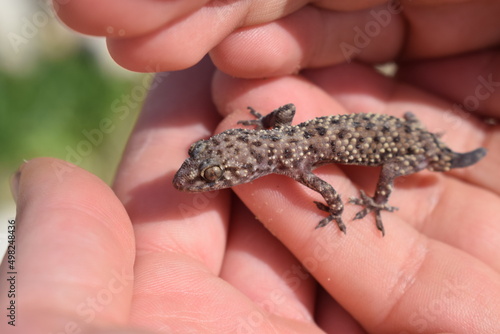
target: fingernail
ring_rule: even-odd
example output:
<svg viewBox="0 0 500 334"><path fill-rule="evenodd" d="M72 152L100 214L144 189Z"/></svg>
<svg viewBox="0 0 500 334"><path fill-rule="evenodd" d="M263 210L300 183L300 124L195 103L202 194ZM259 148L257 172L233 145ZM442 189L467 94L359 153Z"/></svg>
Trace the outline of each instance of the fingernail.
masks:
<svg viewBox="0 0 500 334"><path fill-rule="evenodd" d="M24 162L12 176L11 175L10 182L10 187L11 193L15 202L17 203L19 189L20 177L24 166L27 162L28 161L24 161Z"/></svg>

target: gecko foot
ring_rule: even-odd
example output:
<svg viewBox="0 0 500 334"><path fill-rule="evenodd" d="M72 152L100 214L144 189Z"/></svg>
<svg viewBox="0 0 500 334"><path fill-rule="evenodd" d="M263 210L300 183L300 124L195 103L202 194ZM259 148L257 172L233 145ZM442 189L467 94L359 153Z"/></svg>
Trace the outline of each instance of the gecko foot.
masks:
<svg viewBox="0 0 500 334"><path fill-rule="evenodd" d="M332 213L332 210L326 205L320 202L314 201L314 202L318 208L319 209L326 212L330 213L330 215L321 220L315 228L316 229L326 226L330 221L335 220L340 230L345 234L346 234L346 227L341 218L341 213L335 213L337 214Z"/></svg>
<svg viewBox="0 0 500 334"><path fill-rule="evenodd" d="M364 206L365 208L358 212L354 218L354 220L361 219L365 217L369 213L373 211L375 213L376 223L377 228L381 231L383 236L385 235L385 230L382 221L380 211L384 210L389 212L393 212L399 209L396 207L390 206L386 203L380 204L375 202L375 200L371 197L367 196L363 190L360 190L360 198L350 198L348 203Z"/></svg>
<svg viewBox="0 0 500 334"><path fill-rule="evenodd" d="M256 129L259 130L264 128L263 120L264 116L251 107L248 107L250 113L257 119L253 120L241 120L237 122L237 124L241 124L247 126L256 126Z"/></svg>

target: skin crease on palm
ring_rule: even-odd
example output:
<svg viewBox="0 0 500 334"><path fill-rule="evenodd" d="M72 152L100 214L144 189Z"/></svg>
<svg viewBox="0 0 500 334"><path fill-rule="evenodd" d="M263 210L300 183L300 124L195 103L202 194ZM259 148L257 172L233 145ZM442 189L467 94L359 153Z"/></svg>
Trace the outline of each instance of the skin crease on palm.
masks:
<svg viewBox="0 0 500 334"><path fill-rule="evenodd" d="M387 5L380 2L346 2L238 1L216 3L204 1L79 1L59 4L58 14L69 27L87 34L107 36L111 54L122 66L139 71L169 71L191 67L209 51L217 71L208 58L190 69L157 76L126 149L112 190L96 177L79 168L52 158L31 159L12 180L17 206L18 323L15 329L0 321L0 333L70 332L75 327L85 333L205 332L316 333L324 332L367 333L500 333L500 259L498 255L500 191L499 170L500 128L482 123L479 116L498 117L500 68L495 46L499 46L498 2L405 2L405 8L347 65L338 47L341 40L353 41L353 26L362 27L371 20L370 10L382 11ZM318 116L356 112L374 112L399 116L411 109L431 131L443 133L443 139L457 152L484 146L491 153L475 166L445 174L423 172L397 181L390 203L402 210L383 217L388 233L383 239L374 228L373 216L360 221L345 220L349 233L345 236L334 226L313 230L321 215L310 203L318 197L286 177L272 176L222 192L198 194L178 193L171 185L173 175L187 155L190 143L235 126L237 120L248 119L248 104L264 114L287 102L297 105L295 124ZM359 187L372 192L377 175L366 169L325 166L315 171L345 198L357 195ZM491 90L481 89L477 107L466 114L452 112L453 105L472 100L481 82L491 77ZM371 68L370 62L401 60L396 78L387 78ZM2 284L0 305L8 305L7 292ZM345 217L353 217L357 208L346 204ZM4 260L1 273L8 271Z"/></svg>

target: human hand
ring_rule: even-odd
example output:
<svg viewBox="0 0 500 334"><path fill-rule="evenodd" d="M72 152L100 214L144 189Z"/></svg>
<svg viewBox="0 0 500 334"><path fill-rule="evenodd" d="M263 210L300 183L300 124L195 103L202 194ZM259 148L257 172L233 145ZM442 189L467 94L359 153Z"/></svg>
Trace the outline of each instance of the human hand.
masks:
<svg viewBox="0 0 500 334"><path fill-rule="evenodd" d="M245 107L250 104L262 112L292 100L298 107L297 122L328 113L344 113L349 110L384 112L400 116L401 110L413 110L430 129L447 128L444 138L457 152L485 145L492 152L499 149L494 133L472 118L464 119L446 113L447 102L378 74L370 68L354 64L270 80L242 80L215 73L211 97L212 67L205 62L189 70L159 76L131 138L113 188L120 201L99 179L59 161L45 159L29 161L23 168L17 183L19 299L19 332L69 331L68 326L92 333L139 328L160 332L260 332L305 333L343 331L347 333L423 333L448 332L486 333L498 331L500 280L496 241L500 233L498 221L499 187L495 173L500 159L492 154L470 168L445 174L424 172L397 181L390 204L401 207L397 213L382 213L388 235L380 237L371 215L353 223L356 206L347 204L344 213L348 235L341 234L334 223L316 231L314 227L323 216L311 202L320 197L288 178L273 175L233 188L253 214L233 198L229 190L200 194L179 193L170 184L191 143L210 134L218 122L211 100L224 112L237 111L224 119L217 131L234 126L237 120L249 118ZM344 199L372 186L376 175L355 168L343 169L330 165L315 171L340 192ZM2 333L16 333L2 321ZM6 292L0 292L0 303L5 306ZM253 218L257 216L275 238Z"/></svg>
<svg viewBox="0 0 500 334"><path fill-rule="evenodd" d="M82 33L107 37L109 51L115 60L124 67L139 72L156 72L182 69L193 65L208 52L219 69L233 76L255 78L295 73L301 69L332 65L354 60L370 63L382 63L396 59L409 60L443 57L488 48L498 43L498 15L500 3L488 1L425 2L419 1L408 1L388 4L384 1L278 1L274 0L258 1L137 1L109 0L105 2L93 0L61 2L54 0L58 15L70 27Z"/></svg>

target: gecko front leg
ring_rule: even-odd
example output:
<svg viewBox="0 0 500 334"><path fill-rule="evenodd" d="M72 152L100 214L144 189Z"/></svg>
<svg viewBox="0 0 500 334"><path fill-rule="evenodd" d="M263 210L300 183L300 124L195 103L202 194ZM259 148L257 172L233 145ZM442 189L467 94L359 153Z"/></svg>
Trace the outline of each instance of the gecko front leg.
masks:
<svg viewBox="0 0 500 334"><path fill-rule="evenodd" d="M255 125L257 130L266 129L278 129L283 126L291 125L295 114L296 109L294 104L286 104L268 114L269 115L263 116L252 107L248 107L250 113L257 119L253 120L242 120L237 122L237 124L242 124L246 126L250 126Z"/></svg>
<svg viewBox="0 0 500 334"><path fill-rule="evenodd" d="M343 204L339 194L335 190L332 186L309 171L294 178L304 185L321 194L326 201L327 205L320 202L314 201L318 209L329 213L329 216L321 220L316 227L316 229L323 227L333 220L336 222L340 230L346 235L346 227L342 220L341 215L343 211Z"/></svg>

